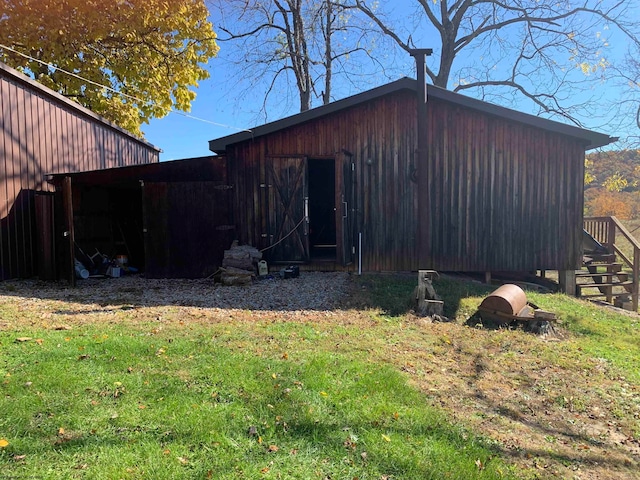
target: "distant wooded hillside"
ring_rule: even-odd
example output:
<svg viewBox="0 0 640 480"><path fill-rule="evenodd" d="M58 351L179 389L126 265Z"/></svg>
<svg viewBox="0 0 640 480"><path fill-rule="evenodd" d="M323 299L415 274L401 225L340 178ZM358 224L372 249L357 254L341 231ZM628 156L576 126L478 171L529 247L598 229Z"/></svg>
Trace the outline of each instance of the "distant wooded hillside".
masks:
<svg viewBox="0 0 640 480"><path fill-rule="evenodd" d="M640 217L640 150L622 150L591 153L585 158L585 216L604 216L613 215L623 220L635 219Z"/></svg>

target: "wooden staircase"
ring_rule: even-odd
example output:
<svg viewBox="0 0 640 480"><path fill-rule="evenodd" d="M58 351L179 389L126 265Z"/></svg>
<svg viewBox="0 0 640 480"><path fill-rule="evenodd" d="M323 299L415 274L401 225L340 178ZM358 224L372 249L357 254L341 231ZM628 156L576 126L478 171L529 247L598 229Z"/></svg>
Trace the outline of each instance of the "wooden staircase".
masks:
<svg viewBox="0 0 640 480"><path fill-rule="evenodd" d="M622 224L616 217L585 217L584 222L584 229L592 238L586 238L582 269L576 272L576 295L582 298L600 299L632 311L638 311L639 274L640 266L640 244Z"/></svg>

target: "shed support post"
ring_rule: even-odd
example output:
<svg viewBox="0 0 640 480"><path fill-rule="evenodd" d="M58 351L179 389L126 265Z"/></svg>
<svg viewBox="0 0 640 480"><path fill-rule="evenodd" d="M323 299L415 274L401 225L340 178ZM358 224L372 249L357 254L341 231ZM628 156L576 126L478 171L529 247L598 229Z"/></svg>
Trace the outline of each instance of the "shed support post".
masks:
<svg viewBox="0 0 640 480"><path fill-rule="evenodd" d="M561 271L558 271L558 277L561 291L567 295L576 296L576 277L575 270L565 270Z"/></svg>

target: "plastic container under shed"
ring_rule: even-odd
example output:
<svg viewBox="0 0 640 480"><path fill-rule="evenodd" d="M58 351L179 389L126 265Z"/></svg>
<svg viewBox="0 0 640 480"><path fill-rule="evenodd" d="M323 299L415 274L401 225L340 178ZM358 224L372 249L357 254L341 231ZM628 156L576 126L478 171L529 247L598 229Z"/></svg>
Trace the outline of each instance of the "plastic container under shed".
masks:
<svg viewBox="0 0 640 480"><path fill-rule="evenodd" d="M267 262L264 260L262 260L258 262L258 272L261 277L268 275L269 272Z"/></svg>
<svg viewBox="0 0 640 480"><path fill-rule="evenodd" d="M79 260L75 259L74 265L75 267L75 273L77 278L81 279L85 279L89 278L90 273L89 272L85 267Z"/></svg>

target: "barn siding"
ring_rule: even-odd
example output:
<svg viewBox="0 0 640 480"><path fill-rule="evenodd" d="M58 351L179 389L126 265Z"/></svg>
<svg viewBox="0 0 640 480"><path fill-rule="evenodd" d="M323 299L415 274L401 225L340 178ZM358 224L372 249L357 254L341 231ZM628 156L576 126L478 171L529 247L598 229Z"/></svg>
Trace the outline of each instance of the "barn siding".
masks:
<svg viewBox="0 0 640 480"><path fill-rule="evenodd" d="M433 211L429 219L431 265L436 269L463 271L518 271L540 269L572 269L579 265L583 193L582 189L584 146L577 140L459 107L440 101L431 101L430 106L430 188Z"/></svg>
<svg viewBox="0 0 640 480"><path fill-rule="evenodd" d="M16 71L0 64L0 279L31 276L35 271L35 191L53 191L44 178L48 174L83 171L158 162L160 153L154 147L107 123L96 115L28 79Z"/></svg>
<svg viewBox="0 0 640 480"><path fill-rule="evenodd" d="M230 183L234 185L234 208L239 240L262 248L268 247L266 220L271 207L263 183L266 156L334 157L344 149L352 153L356 168L358 231L363 233L363 269L370 271L408 271L417 269L417 220L429 223L429 259L431 268L447 271L523 271L539 269L571 269L579 266L584 146L580 140L511 121L438 99L430 99L428 113L429 143L429 209L418 204L415 157L417 142L415 92L404 90L228 147Z"/></svg>
<svg viewBox="0 0 640 480"><path fill-rule="evenodd" d="M269 202L268 188L260 187L266 183L266 157L283 156L318 158L338 158L343 149L351 153L356 167L356 180L358 219L366 246L364 262L370 270L412 270L415 256L415 224L413 213L416 202L415 184L411 179L415 134L415 105L412 92L403 92L398 95L380 100L371 104L366 104L270 135L235 145L227 150L230 182L234 187L234 211L239 240L263 248L269 246L267 219L273 206ZM342 167L336 165L337 176ZM370 157L372 165L366 165Z"/></svg>

